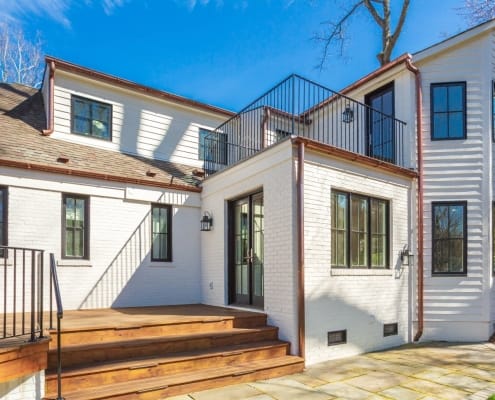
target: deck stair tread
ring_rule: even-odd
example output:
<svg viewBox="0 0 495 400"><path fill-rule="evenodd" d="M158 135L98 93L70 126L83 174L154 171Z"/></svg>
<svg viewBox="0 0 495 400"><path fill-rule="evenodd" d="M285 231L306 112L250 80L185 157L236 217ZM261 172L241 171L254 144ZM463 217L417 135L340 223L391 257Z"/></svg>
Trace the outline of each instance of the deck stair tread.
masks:
<svg viewBox="0 0 495 400"><path fill-rule="evenodd" d="M114 361L109 361L69 367L63 369L62 377L68 377L95 373L107 371L144 368L161 364L172 363L188 360L195 360L203 358L208 358L216 356L228 356L246 352L275 347L286 347L289 343L279 340L254 342L220 347L210 349L185 352L171 353L167 355L153 356ZM56 379L56 370L52 368L46 371L46 379Z"/></svg>
<svg viewBox="0 0 495 400"><path fill-rule="evenodd" d="M250 333L267 332L279 329L272 326L260 326L262 327L250 328L233 328L228 330L218 331L210 331L203 333L197 333L189 334L186 336L182 334L176 335L151 336L136 338L128 340L118 340L110 342L99 342L84 344L63 345L62 349L62 353L66 352L83 351L93 349L112 347L135 347L160 342L166 342L181 341L187 338L188 340L206 338L216 338L233 336L245 333ZM56 352L56 349L51 349L50 352Z"/></svg>
<svg viewBox="0 0 495 400"><path fill-rule="evenodd" d="M166 391L184 384L192 385L197 384L206 381L211 381L217 379L229 379L233 383L247 375L278 368L286 366L302 366L303 360L301 357L287 355L282 357L273 358L269 360L257 360L233 366L227 366L196 371L188 371L165 376L142 379L101 386L97 388L82 389L74 392L68 392L63 394L66 400L93 400L117 398L133 398L137 399L144 398L164 398L162 397L148 397L144 396L156 391L159 396L167 395ZM49 399L53 398L53 394L45 397Z"/></svg>

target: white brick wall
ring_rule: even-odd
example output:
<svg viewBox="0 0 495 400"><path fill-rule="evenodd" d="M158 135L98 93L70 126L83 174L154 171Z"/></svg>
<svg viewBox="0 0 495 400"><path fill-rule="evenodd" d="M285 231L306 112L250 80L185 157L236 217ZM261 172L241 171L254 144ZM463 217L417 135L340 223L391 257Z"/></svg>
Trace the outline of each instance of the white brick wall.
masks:
<svg viewBox="0 0 495 400"><path fill-rule="evenodd" d="M265 302L263 311L269 315L269 323L280 327L280 337L292 343L291 351L297 354L297 286L296 275L297 261L295 208L295 182L292 158L292 145L287 141L277 145L238 165L213 176L204 182L202 196L202 210L212 212L214 221L213 231L203 232L201 237L202 255L202 272L201 276L202 302L215 305L228 305L227 247L227 211L228 201L262 189L264 196L265 236L264 288Z"/></svg>
<svg viewBox="0 0 495 400"><path fill-rule="evenodd" d="M400 267L399 252L410 240L411 181L348 163L307 153L305 167L305 287L306 309L306 363L312 364L320 361L348 356L377 349L399 345L409 340L411 328L409 322L410 286L409 267ZM331 270L331 227L330 194L332 189L336 189L390 200L390 238L390 270ZM327 346L327 332L347 329L347 344ZM397 336L383 337L383 324L398 322L399 332Z"/></svg>
<svg viewBox="0 0 495 400"><path fill-rule="evenodd" d="M198 277L200 273L199 194L151 189L109 183L74 177L69 177L4 168L0 170L0 184L9 187L8 231L9 245L13 246L38 248L54 253L58 263L58 271L64 307L68 309L192 303L200 302L200 289ZM61 260L61 215L62 193L86 194L90 196L90 260ZM173 204L172 262L162 263L150 262L150 201Z"/></svg>
<svg viewBox="0 0 495 400"><path fill-rule="evenodd" d="M32 375L16 379L6 382L0 383L0 400L40 400L44 397L45 389L45 375L44 371L41 371Z"/></svg>

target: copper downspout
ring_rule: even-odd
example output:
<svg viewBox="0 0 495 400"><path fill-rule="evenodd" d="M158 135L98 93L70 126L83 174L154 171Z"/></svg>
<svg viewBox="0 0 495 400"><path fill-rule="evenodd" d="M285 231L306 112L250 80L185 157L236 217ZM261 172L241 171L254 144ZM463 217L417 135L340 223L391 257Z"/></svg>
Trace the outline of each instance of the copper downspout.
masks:
<svg viewBox="0 0 495 400"><path fill-rule="evenodd" d="M423 238L424 234L423 225L423 201L424 197L423 186L423 163L422 140L422 100L421 77L419 69L413 65L410 54L406 61L406 66L409 71L413 72L415 76L416 96L416 109L417 145L418 194L417 198L418 204L418 258L418 293L417 306L418 326L417 331L414 337L414 341L418 341L421 337L423 333L424 323L424 273L423 250Z"/></svg>
<svg viewBox="0 0 495 400"><path fill-rule="evenodd" d="M47 121L47 129L43 129L41 133L44 136L48 136L52 134L54 130L54 83L55 65L54 61L50 61L49 66L49 91L48 95L49 99L49 111Z"/></svg>
<svg viewBox="0 0 495 400"><path fill-rule="evenodd" d="M298 166L297 170L298 174L297 181L297 214L298 236L298 328L298 338L299 356L304 358L305 354L305 297L304 288L305 284L304 277L304 161L305 153L304 142L298 142Z"/></svg>

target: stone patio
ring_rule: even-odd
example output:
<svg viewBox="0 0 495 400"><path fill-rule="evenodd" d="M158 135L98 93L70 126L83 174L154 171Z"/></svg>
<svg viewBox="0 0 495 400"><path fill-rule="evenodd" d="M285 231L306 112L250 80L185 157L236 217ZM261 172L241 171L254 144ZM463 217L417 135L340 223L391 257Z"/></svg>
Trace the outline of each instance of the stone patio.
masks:
<svg viewBox="0 0 495 400"><path fill-rule="evenodd" d="M411 344L385 351L370 353L345 359L321 363L309 367L302 373L269 380L231 386L174 397L173 400L239 400L243 399L256 400L288 399L309 400L323 400L334 399L357 400L389 399L402 400L456 400L461 399L486 400L491 394L495 394L495 343L477 343L473 344L440 342Z"/></svg>

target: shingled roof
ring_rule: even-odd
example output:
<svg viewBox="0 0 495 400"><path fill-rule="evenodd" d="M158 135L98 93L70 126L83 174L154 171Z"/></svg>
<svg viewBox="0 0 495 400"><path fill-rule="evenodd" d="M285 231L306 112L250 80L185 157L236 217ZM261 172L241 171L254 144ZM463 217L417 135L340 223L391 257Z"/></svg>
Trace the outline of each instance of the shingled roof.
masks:
<svg viewBox="0 0 495 400"><path fill-rule="evenodd" d="M30 169L41 171L150 186L199 192L199 181L193 174L194 168L180 164L150 159L92 147L65 141L48 136L41 135L41 130L46 127L45 115L41 93L36 89L17 84L8 84L0 83L0 166Z"/></svg>

